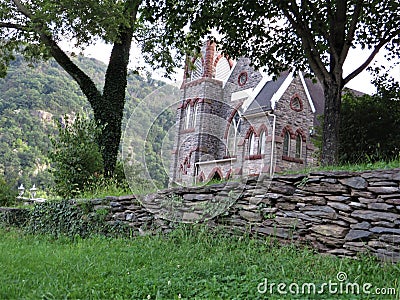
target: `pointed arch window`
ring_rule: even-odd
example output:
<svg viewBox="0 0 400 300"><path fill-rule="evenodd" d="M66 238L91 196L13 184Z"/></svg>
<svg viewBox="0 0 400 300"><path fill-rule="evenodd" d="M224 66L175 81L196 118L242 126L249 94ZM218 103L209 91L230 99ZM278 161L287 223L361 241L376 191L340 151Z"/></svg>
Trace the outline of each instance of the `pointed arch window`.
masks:
<svg viewBox="0 0 400 300"><path fill-rule="evenodd" d="M201 58L198 58L194 61L193 65L193 69L190 74L190 80L192 81L201 78L203 75L203 66Z"/></svg>
<svg viewBox="0 0 400 300"><path fill-rule="evenodd" d="M258 153L261 154L265 154L266 152L266 133L264 129L260 134L259 142L259 146Z"/></svg>
<svg viewBox="0 0 400 300"><path fill-rule="evenodd" d="M254 155L255 153L256 136L254 132L251 132L249 136L249 155Z"/></svg>
<svg viewBox="0 0 400 300"><path fill-rule="evenodd" d="M185 111L185 129L187 129L191 127L191 106L188 104Z"/></svg>
<svg viewBox="0 0 400 300"><path fill-rule="evenodd" d="M226 80L229 74L231 69L228 59L225 57L221 57L218 62L216 66L216 71L215 78L222 81Z"/></svg>
<svg viewBox="0 0 400 300"><path fill-rule="evenodd" d="M192 120L193 118L192 123L192 127L195 127L196 126L197 118L198 120L199 109L200 103L198 102L197 101L194 107L194 110Z"/></svg>
<svg viewBox="0 0 400 300"><path fill-rule="evenodd" d="M296 138L296 149L295 158L301 158L302 154L302 138L300 134L298 134Z"/></svg>
<svg viewBox="0 0 400 300"><path fill-rule="evenodd" d="M284 135L283 148L283 156L287 156L288 157L290 153L290 134L287 130Z"/></svg>
<svg viewBox="0 0 400 300"><path fill-rule="evenodd" d="M237 143L238 137L240 133L241 129L241 117L239 111L237 111L232 119L229 129L227 137L227 154L228 156L232 156L236 155Z"/></svg>

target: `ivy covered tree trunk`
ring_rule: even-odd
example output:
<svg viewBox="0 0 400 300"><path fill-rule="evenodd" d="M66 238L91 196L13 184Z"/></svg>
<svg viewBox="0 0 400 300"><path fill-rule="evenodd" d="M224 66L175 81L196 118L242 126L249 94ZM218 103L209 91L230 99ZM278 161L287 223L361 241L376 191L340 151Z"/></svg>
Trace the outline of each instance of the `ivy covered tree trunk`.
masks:
<svg viewBox="0 0 400 300"><path fill-rule="evenodd" d="M111 54L109 66L106 73L103 94L101 100L93 106L95 119L99 121L104 127L99 144L102 148L102 154L104 162L104 170L106 176L112 176L116 165L122 131L122 121L125 102L125 97L127 82L127 68L129 61L129 55L132 39L132 29L125 29L124 33L120 37L120 43L115 43Z"/></svg>
<svg viewBox="0 0 400 300"><path fill-rule="evenodd" d="M78 67L71 60L50 36L45 33L41 33L40 37L42 42L49 48L51 54L54 58L72 77L78 84L90 103L94 113L95 120L103 126L102 133L99 142L104 163L104 172L105 176L111 176L114 172L118 155L121 136L123 112L124 108L127 82L128 65L133 33L133 25L129 26L121 25L119 29L118 41L114 43L105 77L105 82L102 94L98 89L91 78ZM127 11L132 15L132 25L135 18L140 1L130 1L130 6L127 7Z"/></svg>

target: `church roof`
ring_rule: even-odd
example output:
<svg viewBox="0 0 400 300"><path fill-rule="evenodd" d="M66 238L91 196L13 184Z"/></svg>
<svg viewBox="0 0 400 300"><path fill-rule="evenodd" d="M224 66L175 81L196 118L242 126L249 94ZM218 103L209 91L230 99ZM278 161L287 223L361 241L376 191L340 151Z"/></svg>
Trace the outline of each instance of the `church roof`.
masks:
<svg viewBox="0 0 400 300"><path fill-rule="evenodd" d="M279 77L275 80L266 81L257 94L243 115L249 115L263 111L271 111L275 108L275 103L277 100L277 96L280 97L293 77L293 73L286 71L281 73ZM315 112L314 118L314 123L318 123L317 118L318 115L322 115L324 111L324 104L325 100L322 85L318 81L313 83L313 80L309 78L305 78L300 74L303 81L303 85L309 98L310 104L312 106L313 112Z"/></svg>
<svg viewBox="0 0 400 300"><path fill-rule="evenodd" d="M272 98L282 85L291 72L287 71L282 73L277 79L278 80L273 80L267 81L250 105L246 111L247 115L261 110L266 111L272 110Z"/></svg>

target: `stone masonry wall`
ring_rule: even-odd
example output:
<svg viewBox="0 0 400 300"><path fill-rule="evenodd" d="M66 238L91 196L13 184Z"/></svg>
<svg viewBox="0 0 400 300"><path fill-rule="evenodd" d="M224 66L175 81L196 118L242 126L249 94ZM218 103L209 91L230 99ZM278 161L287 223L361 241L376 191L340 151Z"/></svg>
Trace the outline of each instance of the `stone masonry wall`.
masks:
<svg viewBox="0 0 400 300"><path fill-rule="evenodd" d="M392 261L400 261L400 169L372 171L362 173L348 172L315 172L308 175L288 175L275 177L271 182L266 178L251 178L241 182L231 182L208 186L188 188L179 187L167 189L140 199L133 196L109 197L113 220L123 221L136 228L143 230L142 225L170 229L169 221L198 222L204 221L212 226L219 225L233 230L248 231L260 237L264 236L282 241L309 245L321 252L343 256L354 256L361 252L369 251L380 258Z"/></svg>
<svg viewBox="0 0 400 300"><path fill-rule="evenodd" d="M277 176L271 181L267 178L253 177L238 181L231 181L215 185L191 187L175 187L144 196L125 196L91 200L95 210L107 208L110 212L108 222L123 222L132 227L137 234L151 234L154 230L171 231L178 222L203 222L211 226L223 226L229 230L250 233L262 238L311 246L319 252L342 256L355 256L360 253L368 251L381 259L391 261L400 261L400 167L399 169L363 172L314 172L307 175L287 175Z"/></svg>

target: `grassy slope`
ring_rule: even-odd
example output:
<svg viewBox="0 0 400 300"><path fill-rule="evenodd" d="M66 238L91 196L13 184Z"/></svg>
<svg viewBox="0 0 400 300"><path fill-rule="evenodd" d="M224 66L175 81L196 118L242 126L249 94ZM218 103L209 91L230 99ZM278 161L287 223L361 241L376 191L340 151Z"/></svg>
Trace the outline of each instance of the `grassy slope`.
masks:
<svg viewBox="0 0 400 300"><path fill-rule="evenodd" d="M130 240L98 238L73 241L60 239L54 240L42 237L24 236L14 231L7 232L0 228L0 298L49 299L178 299L179 295L185 299L399 299L400 285L400 265L382 265L373 259L366 257L359 260L344 259L319 255L307 250L299 250L293 247L279 247L247 238L229 238L219 235L211 237L209 233L199 230L195 233L185 230L179 230L169 237L141 237ZM327 281L338 282L336 276L339 271L348 273L348 282L372 283L374 287L396 287L397 297L366 295L331 295L327 293L320 295L281 295L275 290L275 294L258 294L257 285L266 278L269 283L299 283L311 282L320 285Z"/></svg>

